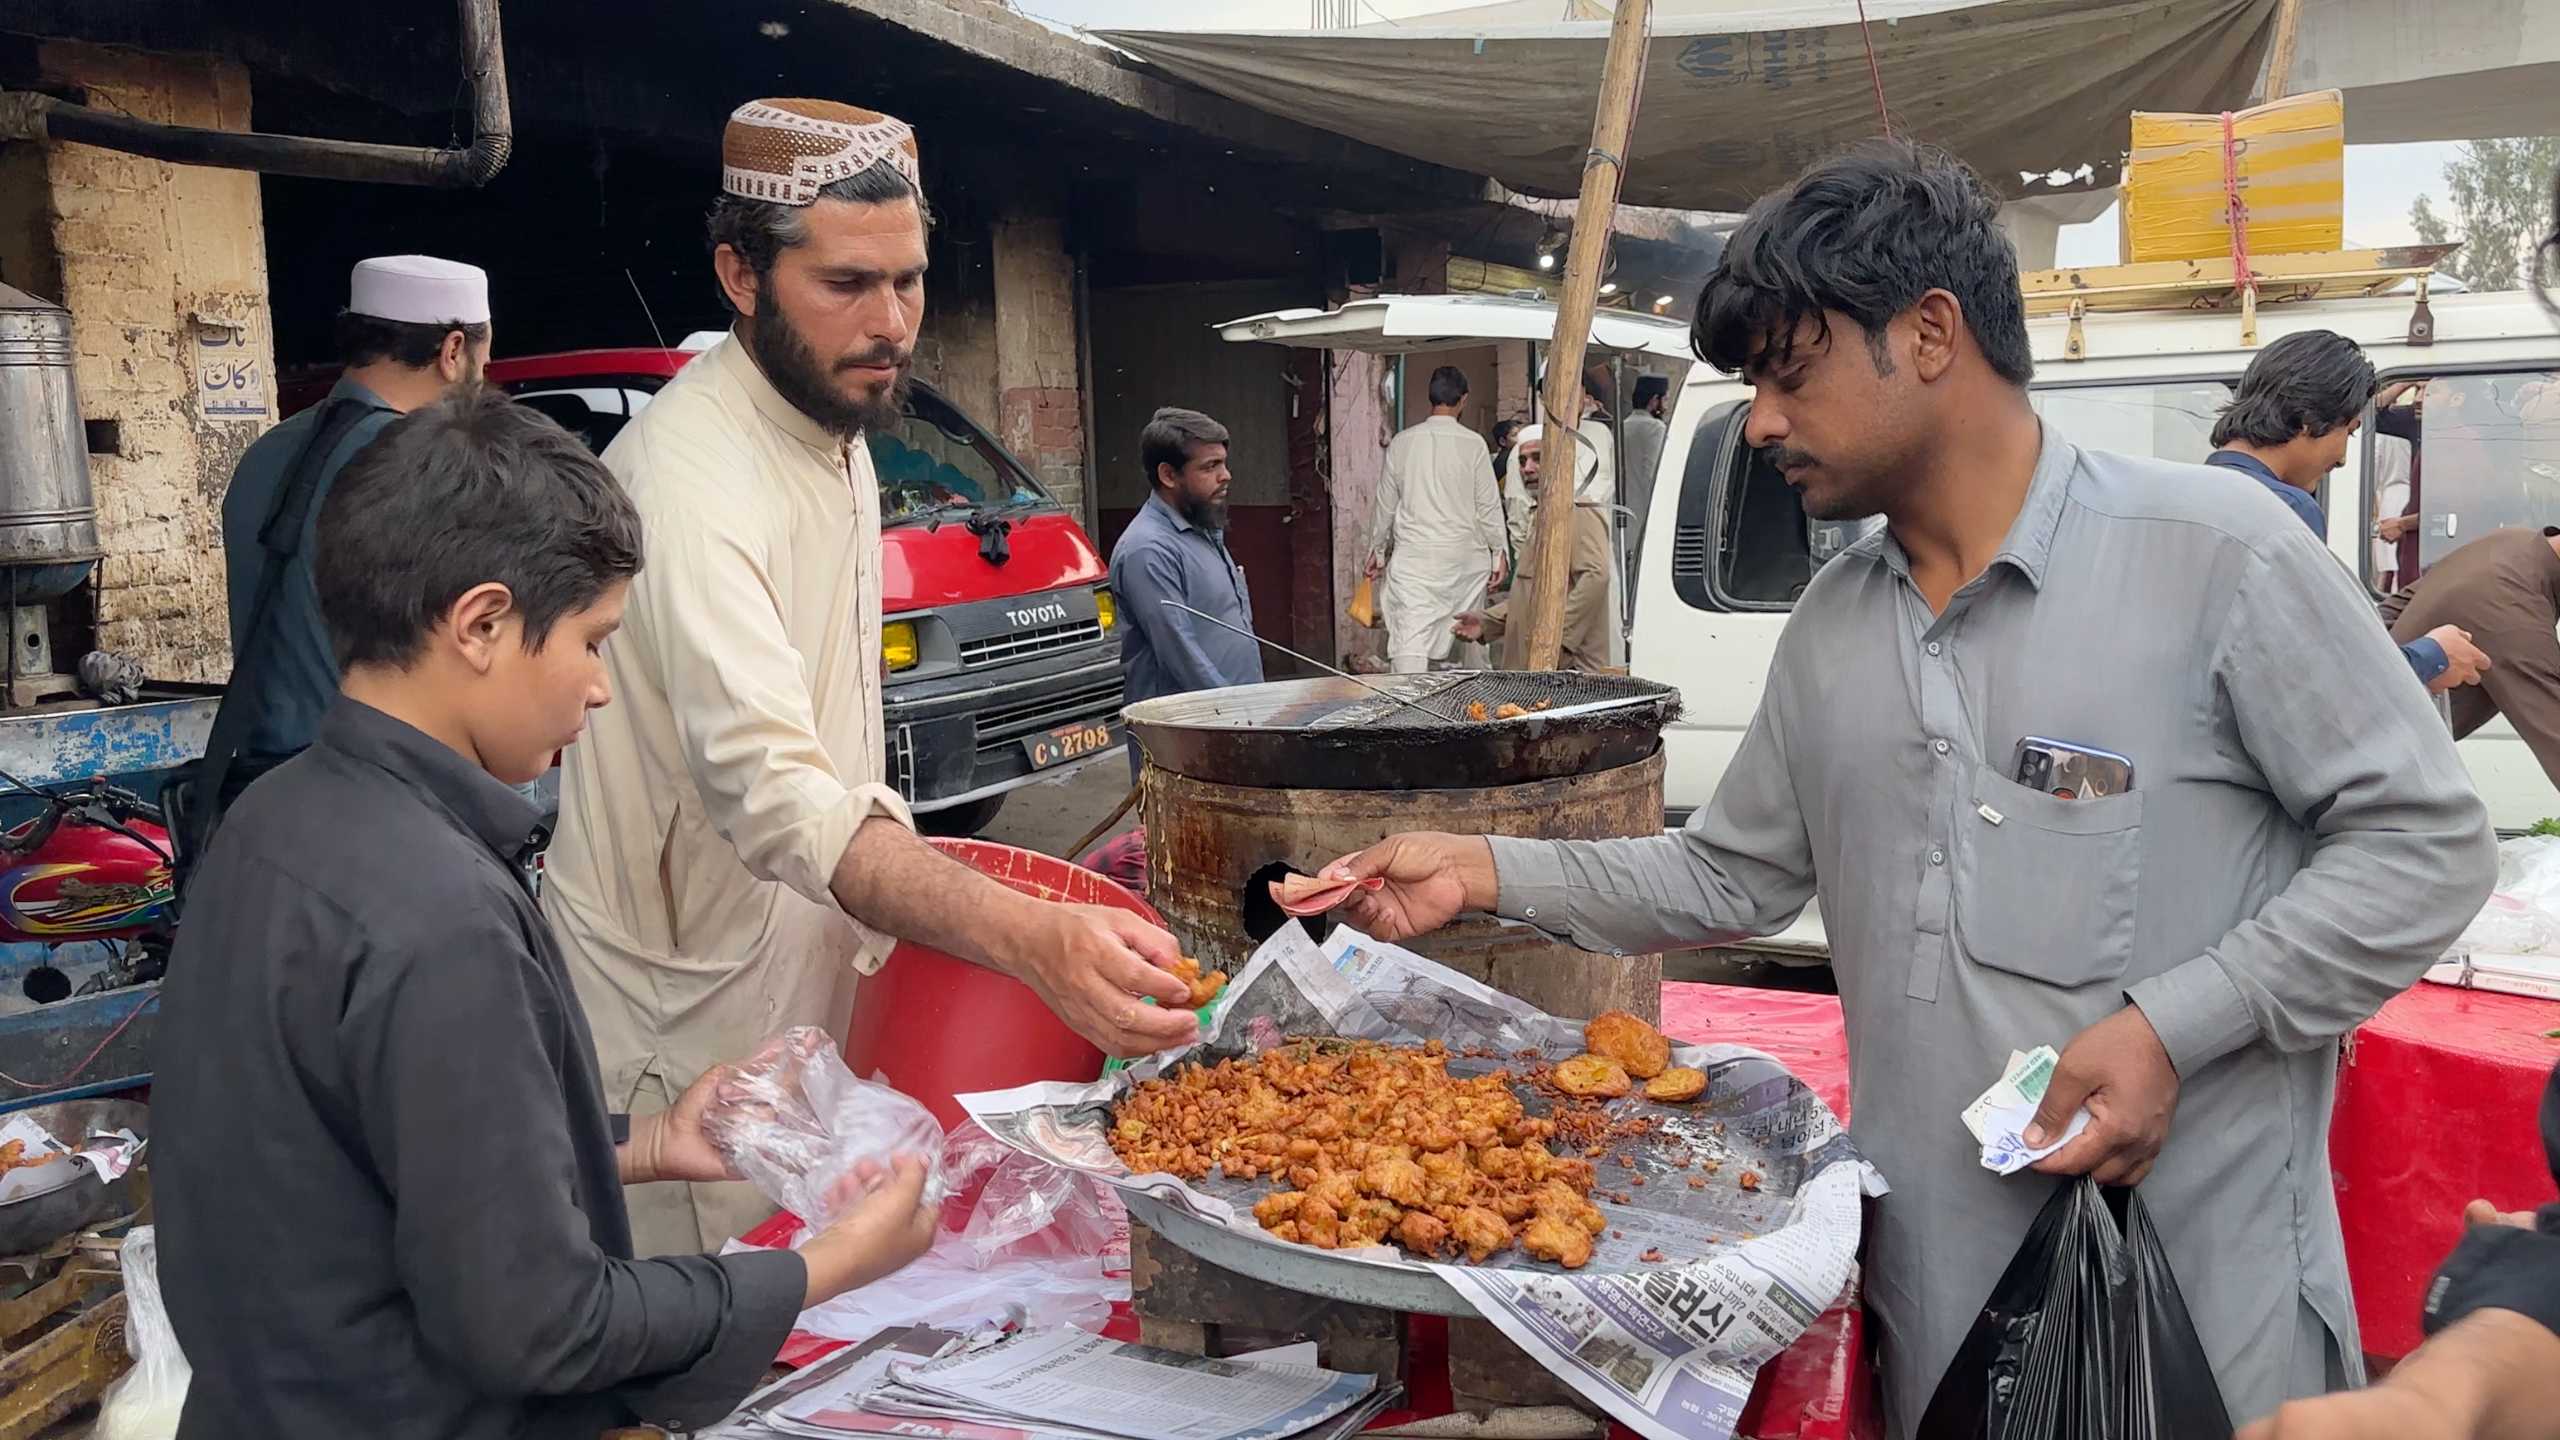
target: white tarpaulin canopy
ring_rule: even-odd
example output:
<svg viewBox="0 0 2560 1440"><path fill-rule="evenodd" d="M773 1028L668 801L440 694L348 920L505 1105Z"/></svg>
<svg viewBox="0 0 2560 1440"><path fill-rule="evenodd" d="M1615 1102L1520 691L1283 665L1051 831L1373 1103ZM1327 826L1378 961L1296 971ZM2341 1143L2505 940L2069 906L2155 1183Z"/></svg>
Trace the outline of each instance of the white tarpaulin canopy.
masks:
<svg viewBox="0 0 2560 1440"><path fill-rule="evenodd" d="M1965 158L2006 194L2030 193L2020 174L2091 171L2064 189L2115 183L2132 110L2215 111L2246 104L2261 68L2276 0L1866 0L1877 63L1895 134L1935 142ZM1384 148L1496 179L1522 193L1566 197L1579 191L1609 25L1588 21L1539 25L1409 25L1320 32L1101 31L1099 36L1190 82L1253 106ZM1655 19L1623 203L1736 211L1828 151L1877 132L1876 99L1853 0L1776 5L1687 2Z"/></svg>

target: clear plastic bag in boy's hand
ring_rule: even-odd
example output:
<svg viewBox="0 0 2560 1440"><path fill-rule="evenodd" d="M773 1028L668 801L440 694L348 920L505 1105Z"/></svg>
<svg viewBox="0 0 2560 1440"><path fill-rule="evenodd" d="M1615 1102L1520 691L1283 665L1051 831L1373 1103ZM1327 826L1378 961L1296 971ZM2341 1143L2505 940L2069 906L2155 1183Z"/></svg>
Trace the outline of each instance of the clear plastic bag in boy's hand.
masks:
<svg viewBox="0 0 2560 1440"><path fill-rule="evenodd" d="M1920 1440L2230 1440L2234 1429L2148 1213L2132 1189L2101 1188L2086 1178L2063 1184L2039 1214L1938 1385L1916 1433Z"/></svg>
<svg viewBox="0 0 2560 1440"><path fill-rule="evenodd" d="M925 1206L939 1206L948 1193L941 1159L945 1139L937 1121L920 1103L887 1086L854 1078L824 1030L800 1026L782 1034L732 1070L716 1090L702 1120L705 1137L772 1202L807 1221L805 1234L823 1230L889 1174L894 1160L911 1157L926 1167Z"/></svg>

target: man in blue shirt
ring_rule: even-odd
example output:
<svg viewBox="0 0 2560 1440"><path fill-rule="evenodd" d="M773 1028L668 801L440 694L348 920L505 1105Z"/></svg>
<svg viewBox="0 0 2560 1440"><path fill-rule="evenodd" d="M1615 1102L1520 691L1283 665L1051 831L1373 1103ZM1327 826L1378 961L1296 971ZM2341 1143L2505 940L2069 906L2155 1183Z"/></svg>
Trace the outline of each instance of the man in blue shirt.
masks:
<svg viewBox="0 0 2560 1440"><path fill-rule="evenodd" d="M2204 463L2248 475L2269 490L2325 541L2329 527L2316 491L2342 463L2377 386L2374 367L2355 342L2332 331L2316 330L2290 334L2268 345L2252 362L2210 433L2215 450ZM2489 662L2464 630L2448 624L2400 647L2417 678L2434 694L2476 681Z"/></svg>
<svg viewBox="0 0 2560 1440"><path fill-rule="evenodd" d="M1223 543L1229 491L1228 430L1196 410L1167 407L1157 411L1141 436L1141 457L1151 480L1151 497L1114 546L1110 564L1111 587L1124 609L1123 650L1128 702L1263 681L1260 646L1248 636L1254 628L1246 576ZM1230 631L1163 603L1170 599L1238 628ZM1143 761L1133 737L1129 749L1133 781Z"/></svg>
<svg viewBox="0 0 2560 1440"><path fill-rule="evenodd" d="M311 559L321 503L339 472L399 415L436 402L481 374L491 342L487 276L479 267L425 256L364 259L353 269L348 306L337 319L337 343L343 373L325 401L275 426L243 453L224 498L222 515L235 679L254 674L249 686L225 697L225 703L254 706L225 793L306 748L339 694L340 672L318 604ZM259 637L250 633L265 568L278 559L261 535L307 446L327 439L303 531L281 561L287 568Z"/></svg>

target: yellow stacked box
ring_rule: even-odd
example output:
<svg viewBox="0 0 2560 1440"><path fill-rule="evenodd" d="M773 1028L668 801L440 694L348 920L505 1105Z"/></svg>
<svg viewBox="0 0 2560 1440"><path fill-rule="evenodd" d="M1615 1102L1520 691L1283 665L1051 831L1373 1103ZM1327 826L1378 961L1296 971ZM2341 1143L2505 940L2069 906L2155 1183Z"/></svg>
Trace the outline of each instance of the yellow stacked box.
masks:
<svg viewBox="0 0 2560 1440"><path fill-rule="evenodd" d="M2232 141L2238 192L2245 206L2247 247L2252 255L2330 252L2343 248L2343 105L2340 91L2304 93L2232 114ZM2122 196L2122 231L2127 264L2229 256L2233 241L2226 217L2225 135L2221 115L2135 111Z"/></svg>

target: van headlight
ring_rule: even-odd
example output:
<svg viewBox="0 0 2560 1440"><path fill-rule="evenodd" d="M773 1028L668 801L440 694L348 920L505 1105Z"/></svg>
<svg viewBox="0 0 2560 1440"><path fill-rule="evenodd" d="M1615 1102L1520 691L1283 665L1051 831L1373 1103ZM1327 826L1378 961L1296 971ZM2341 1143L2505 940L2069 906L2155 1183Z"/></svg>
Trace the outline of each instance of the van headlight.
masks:
<svg viewBox="0 0 2560 1440"><path fill-rule="evenodd" d="M916 626L912 622L898 621L883 625L881 646L884 666L891 673L915 667L920 661L920 648Z"/></svg>
<svg viewBox="0 0 2560 1440"><path fill-rule="evenodd" d="M1094 593L1098 622L1103 633L1109 634L1116 626L1116 604L1112 592L1107 588L1098 588Z"/></svg>

